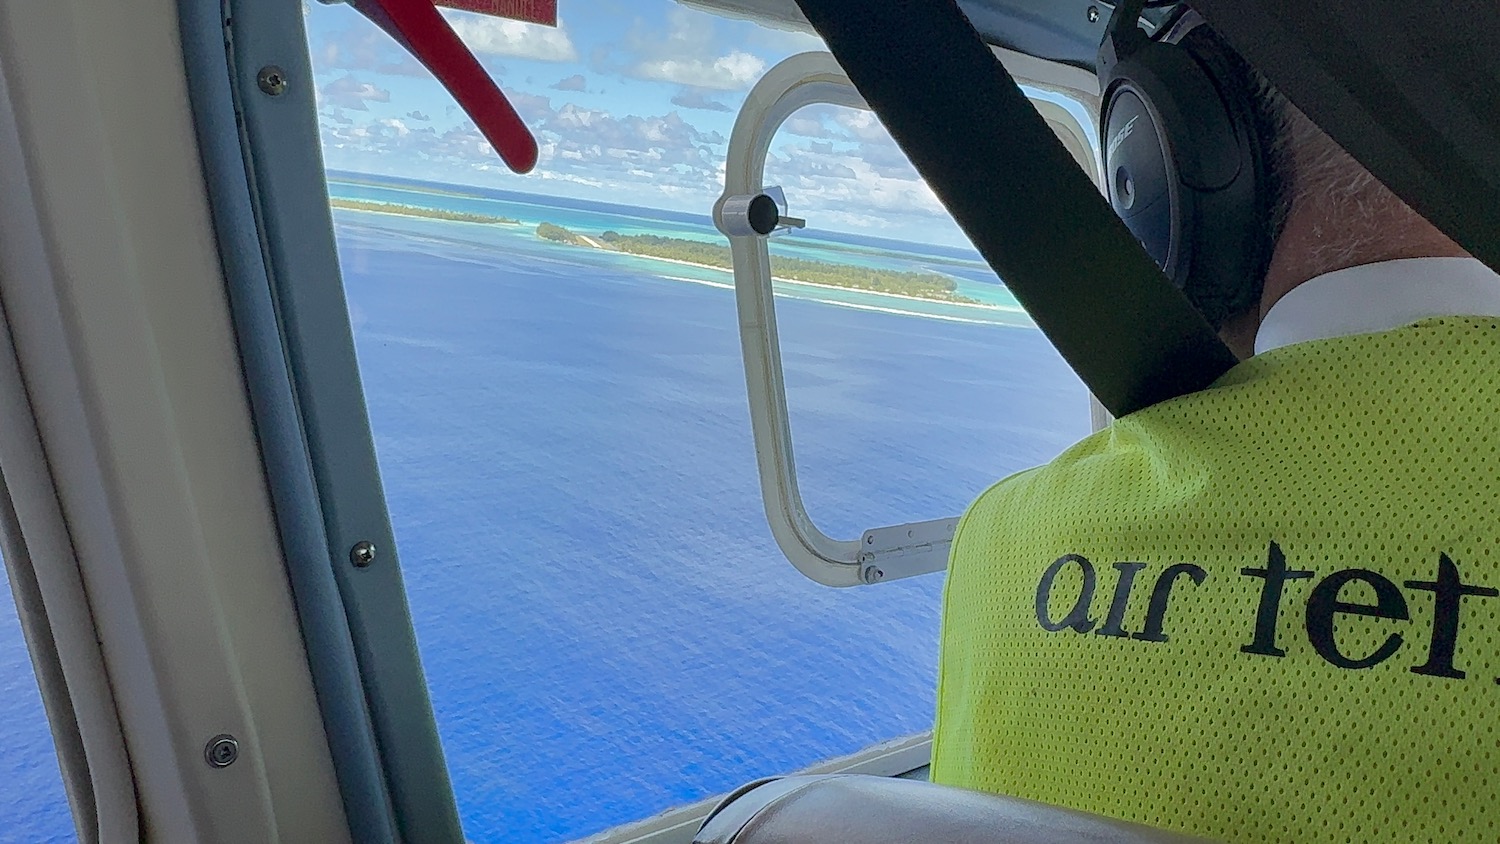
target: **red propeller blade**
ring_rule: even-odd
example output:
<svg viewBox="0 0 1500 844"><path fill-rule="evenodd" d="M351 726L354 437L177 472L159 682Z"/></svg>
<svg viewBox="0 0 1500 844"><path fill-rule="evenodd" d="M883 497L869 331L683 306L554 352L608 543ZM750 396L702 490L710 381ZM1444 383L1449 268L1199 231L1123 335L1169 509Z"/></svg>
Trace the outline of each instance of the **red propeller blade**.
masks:
<svg viewBox="0 0 1500 844"><path fill-rule="evenodd" d="M391 35L436 76L473 121L510 169L518 173L528 173L536 164L538 153L536 141L504 94L439 12L432 0L349 0L351 5Z"/></svg>

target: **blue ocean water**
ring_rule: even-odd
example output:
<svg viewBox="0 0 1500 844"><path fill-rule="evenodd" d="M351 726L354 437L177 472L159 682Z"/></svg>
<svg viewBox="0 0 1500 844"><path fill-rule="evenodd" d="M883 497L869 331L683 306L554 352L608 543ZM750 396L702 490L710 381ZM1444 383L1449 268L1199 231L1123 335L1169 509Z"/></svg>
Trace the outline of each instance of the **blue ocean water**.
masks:
<svg viewBox="0 0 1500 844"><path fill-rule="evenodd" d="M16 607L8 593L0 597L0 819L0 841L30 844L57 844L76 840L57 762L52 738L45 718L35 677L16 613Z"/></svg>
<svg viewBox="0 0 1500 844"><path fill-rule="evenodd" d="M334 214L349 304L380 462L425 668L467 835L473 842L563 842L892 738L931 726L941 574L850 590L829 590L804 579L784 560L765 527L750 435L732 292L724 272L539 241L533 229L543 219L578 230L716 237L699 218L513 195L459 197L403 187L335 183L333 195L509 216L524 222L509 227L347 211ZM1085 389L992 279L962 266L964 252L812 236L796 247L826 261L857 253L869 266L963 268L998 307L974 308L798 285L779 284L778 308L799 471L808 511L826 533L851 538L867 527L956 514L985 485L1046 460L1089 429ZM0 791L0 811L36 842L67 833L67 816L20 637L0 618L0 665L8 684L0 771L37 773L36 783Z"/></svg>

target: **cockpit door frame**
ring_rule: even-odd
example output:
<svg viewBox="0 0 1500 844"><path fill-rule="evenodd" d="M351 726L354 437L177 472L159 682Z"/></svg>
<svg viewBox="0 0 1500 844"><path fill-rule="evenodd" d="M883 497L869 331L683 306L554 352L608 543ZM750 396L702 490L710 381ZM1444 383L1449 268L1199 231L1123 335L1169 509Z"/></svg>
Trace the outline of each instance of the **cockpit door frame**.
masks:
<svg viewBox="0 0 1500 844"><path fill-rule="evenodd" d="M217 43L196 43L188 54L199 82L192 92L202 151L260 441L288 563L352 832L358 841L460 842L464 839L417 647L368 419L333 231L322 160L313 76L300 0L178 0L195 34L217 33Z"/></svg>

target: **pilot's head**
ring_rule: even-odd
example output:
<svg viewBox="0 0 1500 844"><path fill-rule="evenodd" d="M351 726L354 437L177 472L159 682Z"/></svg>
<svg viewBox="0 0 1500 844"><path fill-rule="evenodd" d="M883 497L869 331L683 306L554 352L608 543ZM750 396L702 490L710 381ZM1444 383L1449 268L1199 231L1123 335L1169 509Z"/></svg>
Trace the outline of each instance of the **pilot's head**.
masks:
<svg viewBox="0 0 1500 844"><path fill-rule="evenodd" d="M1461 249L1402 202L1280 94L1197 15L1188 11L1151 38L1135 25L1141 2L1119 4L1100 52L1099 70L1103 96L1101 136L1106 138L1105 165L1111 203L1150 254L1242 358L1253 352L1255 335L1264 314L1291 289L1323 273L1389 259L1465 255Z"/></svg>

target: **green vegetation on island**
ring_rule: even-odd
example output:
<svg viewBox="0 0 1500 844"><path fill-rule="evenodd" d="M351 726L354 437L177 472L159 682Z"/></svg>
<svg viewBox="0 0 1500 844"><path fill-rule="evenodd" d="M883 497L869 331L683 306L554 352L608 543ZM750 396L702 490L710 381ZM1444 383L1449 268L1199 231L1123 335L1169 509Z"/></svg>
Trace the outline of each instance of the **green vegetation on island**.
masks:
<svg viewBox="0 0 1500 844"><path fill-rule="evenodd" d="M549 222L542 222L538 224L536 233L539 238L569 245L584 246L593 246L584 238L568 229Z"/></svg>
<svg viewBox="0 0 1500 844"><path fill-rule="evenodd" d="M814 247L821 251L832 252L863 256L883 257L887 256L901 258L909 254L895 250L883 248L858 246L826 241L818 241ZM925 251L922 255L923 263L960 267L968 269L989 269L982 259L968 259L936 255Z"/></svg>
<svg viewBox="0 0 1500 844"><path fill-rule="evenodd" d="M350 210L379 212L450 221L489 224L518 224L518 220L499 216L460 212L391 203L341 198L330 198L331 207Z"/></svg>
<svg viewBox="0 0 1500 844"><path fill-rule="evenodd" d="M774 278L896 295L964 304L981 304L977 300L958 294L955 280L935 273L895 271L773 255L770 260ZM537 237L570 245L604 248L641 256L677 261L722 269L732 269L731 253L727 245L653 235L622 235L614 231L606 231L596 237L587 237L551 223L543 222L537 228Z"/></svg>

